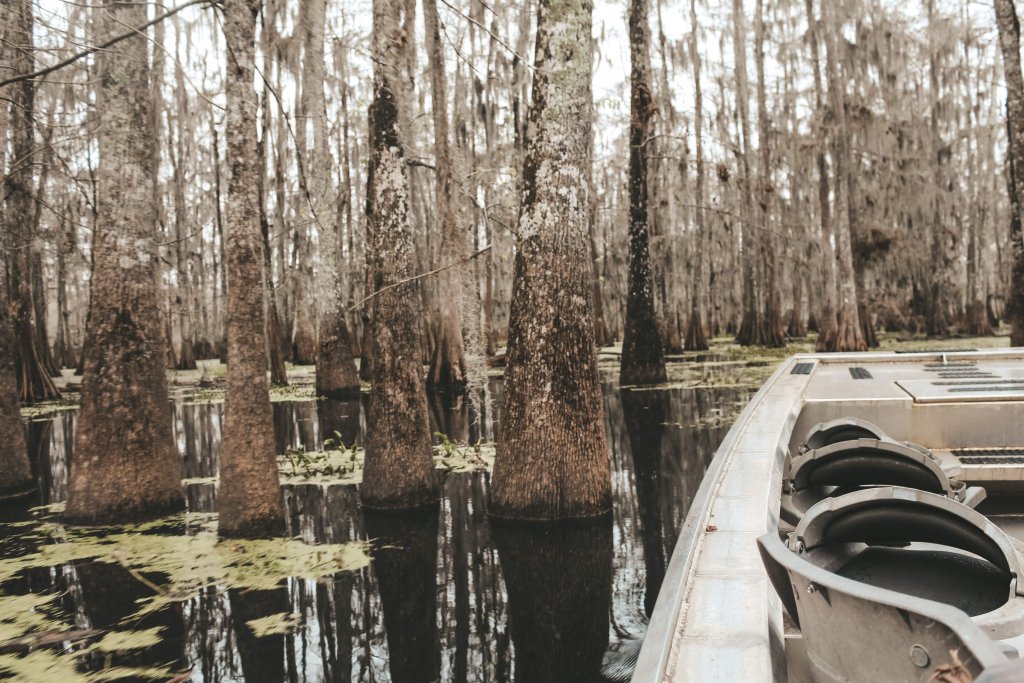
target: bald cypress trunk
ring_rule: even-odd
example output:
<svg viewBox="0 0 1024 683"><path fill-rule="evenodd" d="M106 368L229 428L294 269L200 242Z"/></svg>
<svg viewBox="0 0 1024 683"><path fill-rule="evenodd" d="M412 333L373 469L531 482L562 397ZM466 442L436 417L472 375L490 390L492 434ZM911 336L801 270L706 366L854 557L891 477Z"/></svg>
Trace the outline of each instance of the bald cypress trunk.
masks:
<svg viewBox="0 0 1024 683"><path fill-rule="evenodd" d="M225 231L225 260L227 279L227 379L218 500L219 532L222 536L245 537L277 535L285 531L267 374L267 347L264 308L265 290L263 245L259 221L259 178L256 117L257 97L253 87L256 17L260 7L260 0L225 0L224 27L227 58L226 96L226 144L230 171Z"/></svg>
<svg viewBox="0 0 1024 683"><path fill-rule="evenodd" d="M34 227L36 223L37 204L33 179L37 151L34 136L34 119L35 81L30 79L4 88L3 106L10 106L8 122L11 133L9 171L4 179L3 194L5 198L4 227L11 239L12 248L8 254L8 295L12 313L16 353L15 362L20 400L29 403L60 398L60 393L50 376L38 343L33 297L34 264ZM7 34L9 63L14 74L30 74L34 68L33 35L33 7L27 0L14 0L7 5Z"/></svg>
<svg viewBox="0 0 1024 683"><path fill-rule="evenodd" d="M436 186L436 218L442 242L441 255L443 265L458 262L468 255L467 232L459 227L455 202L455 181L449 135L447 108L447 85L443 47L435 0L424 0L423 5L428 44L427 54L431 74ZM464 286L463 271L470 273L472 268L468 266L450 269L440 275L439 286L441 317L428 377L428 385L446 392L464 391L466 383L466 365L462 315L463 298L471 293L468 287Z"/></svg>
<svg viewBox="0 0 1024 683"><path fill-rule="evenodd" d="M704 216L705 188L706 175L703 142L703 97L701 79L701 62L698 43L698 23L696 5L696 0L690 0L690 16L691 22L690 45L694 82L694 123L696 154L695 221L700 252L694 260L693 288L690 315L684 343L684 350L691 351L707 350L709 346L706 338L702 317L704 297L704 260L711 257L711 242Z"/></svg>
<svg viewBox="0 0 1024 683"><path fill-rule="evenodd" d="M1009 145L1008 153L1010 173L1008 184L1011 190L1011 217L1010 238L1013 260L1008 311L1011 324L1011 344L1015 346L1024 345L1024 246L1021 229L1021 211L1019 194L1024 186L1024 98L1024 86L1020 58L1020 25L1013 0L995 0L995 11L1007 90L1007 114Z"/></svg>
<svg viewBox="0 0 1024 683"><path fill-rule="evenodd" d="M435 501L440 494L431 456L427 404L420 361L420 313L417 281L397 284L413 275L415 254L409 216L409 196L399 102L405 94L402 81L406 55L406 40L400 20L407 3L402 0L373 0L374 97L371 116L372 144L372 179L368 201L371 211L368 220L372 225L371 292L381 292L375 297L371 319L372 373L364 478L360 492L365 507L396 509L417 507Z"/></svg>
<svg viewBox="0 0 1024 683"><path fill-rule="evenodd" d="M510 318L504 405L491 490L490 512L499 517L523 519L587 518L607 512L611 504L610 472L593 333L588 252L588 182L591 161L592 71L591 4L586 0L541 0L538 4L536 63L523 182Z"/></svg>
<svg viewBox="0 0 1024 683"><path fill-rule="evenodd" d="M835 204L835 234L838 294L837 323L834 342L826 351L866 351L867 347L859 317L857 291L852 252L850 221L850 185L849 181L850 153L849 131L847 126L845 82L841 75L838 51L838 35L841 29L839 19L833 15L826 30L826 66L832 112ZM837 11L829 3L824 2L827 11L833 13Z"/></svg>
<svg viewBox="0 0 1024 683"><path fill-rule="evenodd" d="M321 315L318 336L318 349L316 373L316 390L319 395L342 397L358 396L360 388L353 352L353 347L342 303L344 296L339 275L339 247L332 176L333 160L329 151L326 104L324 92L325 69L324 58L324 35L326 23L326 0L305 0L303 18L305 37L303 104L307 117L312 120L313 148L308 154L307 179L310 199L320 233L319 306Z"/></svg>
<svg viewBox="0 0 1024 683"><path fill-rule="evenodd" d="M650 86L648 0L630 0L628 18L631 62L631 93L629 179L630 210L629 215L629 275L620 378L621 384L649 384L667 381L664 353L655 312L649 248L650 234L648 204L648 150L653 130L652 121L656 111Z"/></svg>
<svg viewBox="0 0 1024 683"><path fill-rule="evenodd" d="M12 258L12 240L9 231L0 235L0 246L5 247L0 255L0 443L5 444L0 450L0 501L7 495L19 493L31 487L32 479L27 453L27 446L20 414L16 361L18 350L10 313L8 260ZM20 20L10 4L0 4L0 62L6 64L15 63L10 49L16 29L14 22ZM0 103L0 131L6 131L9 119L7 102ZM2 133L0 140L0 174L6 170L5 159L6 141ZM2 186L7 194L7 180L6 175ZM7 88L6 96L11 96L11 88ZM4 219L9 208L4 206ZM21 3L25 8L29 3Z"/></svg>
<svg viewBox="0 0 1024 683"><path fill-rule="evenodd" d="M762 233L760 240L761 295L763 315L761 338L755 343L771 347L783 347L786 343L778 283L776 274L775 239L772 223L772 207L776 195L772 175L771 144L771 126L767 109L764 53L765 25L763 0L757 0L755 12L755 60L757 77L758 140L759 162L759 180L758 187L759 223Z"/></svg>
<svg viewBox="0 0 1024 683"><path fill-rule="evenodd" d="M157 516L183 507L179 458L173 439L165 366L166 341L157 299L156 276L156 213L150 145L153 141L147 41L140 37L126 41L97 55L100 89L97 99L98 118L105 123L99 129L98 210L93 249L92 298L79 420L75 437L75 457L71 467L66 517L76 523L124 522ZM126 4L106 0L100 13L103 34L109 36L146 22L146 3Z"/></svg>
<svg viewBox="0 0 1024 683"><path fill-rule="evenodd" d="M806 9L809 28L809 37L811 60L813 65L816 115L818 131L818 148L816 154L816 162L818 181L817 197L819 206L820 238L821 252L819 258L821 264L823 289L821 293L822 307L817 319L818 335L816 343L816 351L826 351L835 344L836 330L836 317L835 304L836 292L835 255L832 243L832 215L830 201L831 194L825 150L827 137L823 125L825 118L824 88L821 76L818 21L814 12L814 0L806 0Z"/></svg>

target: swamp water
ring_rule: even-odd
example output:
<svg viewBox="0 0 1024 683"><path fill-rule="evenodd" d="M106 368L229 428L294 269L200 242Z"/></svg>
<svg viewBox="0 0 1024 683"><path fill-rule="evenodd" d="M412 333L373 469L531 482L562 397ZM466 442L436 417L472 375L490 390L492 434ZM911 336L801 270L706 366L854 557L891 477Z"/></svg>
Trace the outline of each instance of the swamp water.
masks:
<svg viewBox="0 0 1024 683"><path fill-rule="evenodd" d="M489 473L477 448L474 466L464 467L467 450L451 444L493 443L501 415L502 383L490 381L480 419L471 422L469 407L432 405L432 428L438 435L444 498L436 508L403 515L372 514L359 508L357 486L342 467L319 472L303 453L362 441L366 405L359 401L291 401L274 403L275 429L284 469L296 474L283 488L289 535L311 544L332 544L321 554L295 540L257 547L248 542L215 542L216 477L223 404L176 400L173 413L189 513L145 527L76 531L61 526L58 512L66 494L76 410L33 417L27 426L39 490L36 510L4 508L0 527L0 676L35 681L143 680L276 682L361 681L627 681L680 527L714 450L755 389L745 386L621 390L611 381L603 385L615 504L611 517L588 523L522 526L491 522L486 513ZM356 462L354 447L331 461Z"/></svg>

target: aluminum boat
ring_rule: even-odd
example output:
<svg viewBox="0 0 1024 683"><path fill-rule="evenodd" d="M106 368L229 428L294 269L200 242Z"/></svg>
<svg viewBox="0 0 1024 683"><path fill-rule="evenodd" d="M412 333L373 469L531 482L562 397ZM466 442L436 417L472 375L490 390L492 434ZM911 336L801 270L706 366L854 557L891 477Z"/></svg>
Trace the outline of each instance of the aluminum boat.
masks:
<svg viewBox="0 0 1024 683"><path fill-rule="evenodd" d="M1024 349L981 351L797 355L784 362L747 405L717 451L693 503L671 558L632 679L644 683L687 681L1024 681L1024 514Z"/></svg>

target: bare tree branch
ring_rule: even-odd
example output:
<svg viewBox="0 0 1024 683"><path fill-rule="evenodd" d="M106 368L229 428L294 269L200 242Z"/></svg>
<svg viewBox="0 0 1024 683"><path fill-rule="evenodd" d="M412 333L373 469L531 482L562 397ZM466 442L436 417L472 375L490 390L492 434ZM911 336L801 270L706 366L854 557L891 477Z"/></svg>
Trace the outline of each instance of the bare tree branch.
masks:
<svg viewBox="0 0 1024 683"><path fill-rule="evenodd" d="M141 32L191 6L202 4L216 4L216 0L190 0L183 4L171 9L140 26L132 28L131 30L110 39L102 44L90 47L50 66L31 73L21 75L0 81L0 88L16 83L28 80L34 80L72 64L85 57L98 51L107 49L118 43L135 36Z"/></svg>

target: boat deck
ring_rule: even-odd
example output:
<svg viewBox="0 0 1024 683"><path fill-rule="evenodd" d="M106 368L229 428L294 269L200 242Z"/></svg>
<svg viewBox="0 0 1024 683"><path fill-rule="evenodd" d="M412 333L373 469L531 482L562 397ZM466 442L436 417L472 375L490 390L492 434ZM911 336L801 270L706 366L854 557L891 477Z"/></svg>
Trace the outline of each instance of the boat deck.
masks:
<svg viewBox="0 0 1024 683"><path fill-rule="evenodd" d="M942 459L963 464L951 475L986 487L990 496L979 510L1024 545L1024 462L1024 351L997 351L907 354L881 353L795 356L784 362L750 402L721 445L696 496L670 562L633 678L637 681L742 680L746 681L801 680L798 648L788 654L783 608L765 573L754 539L778 526L782 480L787 454L798 447L812 425L841 417L856 417L872 422L895 438L925 445Z"/></svg>

